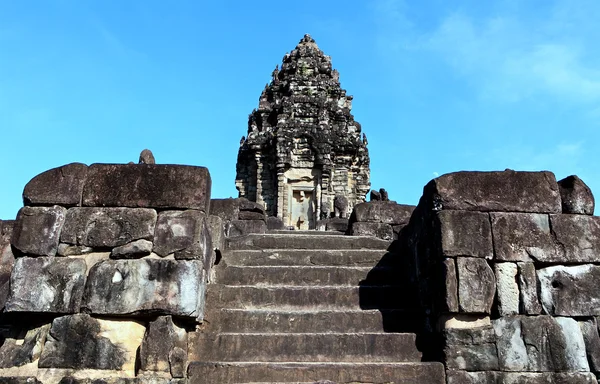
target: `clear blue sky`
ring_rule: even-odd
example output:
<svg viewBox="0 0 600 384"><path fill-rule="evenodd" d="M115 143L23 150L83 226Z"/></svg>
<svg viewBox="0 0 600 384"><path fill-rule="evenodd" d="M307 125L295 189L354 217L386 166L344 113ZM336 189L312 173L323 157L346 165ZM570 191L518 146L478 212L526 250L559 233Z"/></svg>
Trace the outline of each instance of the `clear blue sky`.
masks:
<svg viewBox="0 0 600 384"><path fill-rule="evenodd" d="M394 201L416 204L425 183L437 175L458 170L551 170L560 178L576 173L600 194L600 27L600 4L598 0L403 1L399 0L274 2L268 1L86 1L78 0L0 1L0 218L13 219L21 203L22 188L31 178L42 171L71 162L136 162L141 149L151 148L158 162L208 166L212 176L214 197L238 196L234 186L236 156L240 137L246 134L248 113L257 106L260 93L284 54L293 49L305 33L310 33L339 71L342 85L354 98L354 115L368 137L373 188L385 187Z"/></svg>

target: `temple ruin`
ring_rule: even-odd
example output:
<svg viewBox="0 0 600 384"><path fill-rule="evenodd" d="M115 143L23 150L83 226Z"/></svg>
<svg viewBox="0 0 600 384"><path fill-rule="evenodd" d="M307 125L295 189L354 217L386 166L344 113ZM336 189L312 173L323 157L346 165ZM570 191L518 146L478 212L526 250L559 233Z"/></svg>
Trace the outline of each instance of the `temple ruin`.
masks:
<svg viewBox="0 0 600 384"><path fill-rule="evenodd" d="M369 159L366 136L361 134L361 127L351 113L352 99L340 85L338 72L332 68L331 58L323 53L309 35L305 35L294 50L284 56L282 65L274 70L271 81L265 88L260 97L258 109L253 110L249 117L247 137L241 139L237 165L236 187L240 196L264 205L268 214L282 219L285 225L300 229L314 229L316 220L333 216L345 216L355 204L365 201L365 196L370 190ZM337 196L338 204L333 205Z"/></svg>

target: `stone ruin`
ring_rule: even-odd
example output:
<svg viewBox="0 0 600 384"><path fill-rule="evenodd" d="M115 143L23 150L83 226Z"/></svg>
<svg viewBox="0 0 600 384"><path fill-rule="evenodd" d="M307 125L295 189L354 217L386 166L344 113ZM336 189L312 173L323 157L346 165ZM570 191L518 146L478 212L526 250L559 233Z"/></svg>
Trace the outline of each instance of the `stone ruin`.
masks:
<svg viewBox="0 0 600 384"><path fill-rule="evenodd" d="M324 54L309 35L305 35L296 48L284 56L282 65L273 72L272 79L261 94L258 107L249 116L247 136L242 138L238 155L236 185L240 196L263 205L268 215L283 219L284 225L299 229L315 229L318 219L325 219L335 214L346 216L355 204L363 202L370 188L369 159L366 136L361 134L361 127L351 114L352 100L340 86L338 72L332 69L330 57ZM334 206L336 198L345 203L345 207Z"/></svg>

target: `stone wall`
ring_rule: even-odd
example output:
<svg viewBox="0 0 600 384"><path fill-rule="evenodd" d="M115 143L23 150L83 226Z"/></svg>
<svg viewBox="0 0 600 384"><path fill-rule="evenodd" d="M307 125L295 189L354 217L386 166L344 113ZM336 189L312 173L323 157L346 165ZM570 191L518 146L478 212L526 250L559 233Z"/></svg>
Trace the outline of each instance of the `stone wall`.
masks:
<svg viewBox="0 0 600 384"><path fill-rule="evenodd" d="M600 217L592 216L595 201L589 189L579 178L571 177L557 183L551 172L507 172L463 172L448 174L435 179L428 184L407 228L407 241L410 251L412 268L418 279L421 304L430 316L429 329L437 337L438 343L429 343L431 357L446 362L447 383L596 383L595 375L600 371L600 339L598 331L598 317L600 313Z"/></svg>
<svg viewBox="0 0 600 384"><path fill-rule="evenodd" d="M202 167L144 164L94 164L90 166L74 163L50 170L35 177L25 187L23 195L25 205L19 212L15 221L0 222L0 303L3 307L0 350L0 377L35 377L47 383L98 378L137 377L138 382L165 382L185 376L187 360L187 332L203 319L205 288L215 256L211 232L218 235L223 222L217 217L209 216L211 180L208 170Z"/></svg>
<svg viewBox="0 0 600 384"><path fill-rule="evenodd" d="M354 208L350 217L348 227L348 234L358 236L371 236L380 238L387 241L398 240L400 232L408 223L416 206L399 204L393 201L373 201L358 204Z"/></svg>

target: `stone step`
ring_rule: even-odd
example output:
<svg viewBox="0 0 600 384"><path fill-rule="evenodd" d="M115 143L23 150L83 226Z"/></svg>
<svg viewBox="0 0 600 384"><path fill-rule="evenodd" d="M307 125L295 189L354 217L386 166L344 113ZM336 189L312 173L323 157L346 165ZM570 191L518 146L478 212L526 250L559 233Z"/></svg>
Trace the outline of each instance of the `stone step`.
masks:
<svg viewBox="0 0 600 384"><path fill-rule="evenodd" d="M259 362L195 362L190 364L188 371L189 383L218 383L222 384L241 383L270 383L312 383L323 380L328 380L338 383L369 383L408 384L445 384L445 375L443 363L347 363L339 362L323 363Z"/></svg>
<svg viewBox="0 0 600 384"><path fill-rule="evenodd" d="M283 362L287 361L302 362L367 362L371 361L386 362L416 362L421 360L421 354L416 347L416 335L411 333L247 333L208 333L192 332L188 336L189 361L244 361Z"/></svg>
<svg viewBox="0 0 600 384"><path fill-rule="evenodd" d="M368 277L370 281L379 281L391 284L399 275L394 269L381 267L376 268L362 267L319 266L230 266L223 268L216 267L216 283L229 285L336 285L357 286Z"/></svg>
<svg viewBox="0 0 600 384"><path fill-rule="evenodd" d="M333 250L338 249L374 249L385 250L390 246L390 242L372 237L356 236L332 235L314 236L316 235L276 234L248 234L250 235L241 236L228 239L228 249L329 249Z"/></svg>
<svg viewBox="0 0 600 384"><path fill-rule="evenodd" d="M273 286L231 285L211 284L207 290L207 308L228 308L269 309L310 308L311 310L338 309L411 309L415 307L417 297L399 286L363 286L359 287L339 286Z"/></svg>
<svg viewBox="0 0 600 384"><path fill-rule="evenodd" d="M287 230L270 230L266 233L270 234L291 235L299 235L320 236L344 236L344 234L337 231L329 231L307 230Z"/></svg>
<svg viewBox="0 0 600 384"><path fill-rule="evenodd" d="M270 250L226 250L223 254L223 262L229 266L257 266L280 265L349 266L367 266L371 267L381 262L389 263L393 259L392 255L385 250L317 250L295 249L291 250L287 249L272 249Z"/></svg>
<svg viewBox="0 0 600 384"><path fill-rule="evenodd" d="M417 332L422 325L423 319L418 313L398 310L357 310L335 311L331 310L315 311L306 311L298 310L294 311L238 309L221 309L223 310L208 311L205 315L205 322L204 327L211 332L280 333L332 332L336 333L347 332Z"/></svg>

